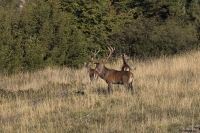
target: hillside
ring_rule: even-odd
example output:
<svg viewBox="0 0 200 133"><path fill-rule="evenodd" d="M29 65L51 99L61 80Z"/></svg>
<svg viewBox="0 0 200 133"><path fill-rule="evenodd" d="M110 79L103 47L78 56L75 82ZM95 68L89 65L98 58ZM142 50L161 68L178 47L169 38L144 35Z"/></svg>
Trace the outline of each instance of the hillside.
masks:
<svg viewBox="0 0 200 133"><path fill-rule="evenodd" d="M200 52L195 52L173 57L162 57L159 59L152 59L144 61L133 60L128 63L137 68L133 73L135 74L134 85L135 93L132 95L126 91L124 87L119 85L115 85L113 95L109 96L107 93L107 86L105 82L100 79L93 84L89 84L89 77L85 68L77 70L68 68L48 68L31 73L22 73L9 76L1 76L0 81L0 132L75 132L108 132L147 133L160 133L169 132L173 133L187 127L191 128L196 124L200 123L200 116L199 112L200 108L200 93L199 89L200 83ZM117 61L106 65L110 68L120 69L123 60L119 59Z"/></svg>
<svg viewBox="0 0 200 133"><path fill-rule="evenodd" d="M186 51L197 50L200 46L200 5L199 0L111 0L62 0L0 0L0 72L9 75L23 71L24 72L36 71L48 67L60 67L64 66L70 68L75 68L79 69L83 66L83 62L90 61L88 54L96 50L102 50L98 57L105 57L108 46L116 47L114 57L118 57L122 54L125 53L137 59L153 58L157 58L164 55L169 56L185 53Z"/></svg>

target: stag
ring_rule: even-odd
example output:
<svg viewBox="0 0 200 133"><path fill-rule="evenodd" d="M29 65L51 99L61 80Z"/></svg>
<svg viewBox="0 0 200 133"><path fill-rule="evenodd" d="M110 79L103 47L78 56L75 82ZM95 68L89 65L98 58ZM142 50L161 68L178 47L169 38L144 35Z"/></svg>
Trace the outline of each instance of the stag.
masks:
<svg viewBox="0 0 200 133"><path fill-rule="evenodd" d="M116 48L108 47L109 53L106 59L99 61L97 61L93 64L96 64L95 70L99 73L99 77L103 79L108 85L108 94L113 93L112 84L122 84L126 87L129 92L130 88L133 95L133 88L132 84L134 75L129 71L120 71L112 69L107 68L105 65L106 61L110 58L115 49Z"/></svg>
<svg viewBox="0 0 200 133"><path fill-rule="evenodd" d="M85 67L86 67L89 74L90 79L90 83L93 82L93 81L98 79L98 72L94 69L92 69L90 65L91 65L91 62L95 63L94 62L93 57L92 59L90 56L91 60L89 63L84 62ZM99 51L95 52L97 51L93 52L94 59L95 57L96 59L96 55L100 52Z"/></svg>

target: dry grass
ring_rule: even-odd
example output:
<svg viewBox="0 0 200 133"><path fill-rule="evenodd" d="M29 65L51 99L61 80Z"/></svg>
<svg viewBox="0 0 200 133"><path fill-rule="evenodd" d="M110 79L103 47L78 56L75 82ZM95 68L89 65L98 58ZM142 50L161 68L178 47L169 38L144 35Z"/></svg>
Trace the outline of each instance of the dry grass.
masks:
<svg viewBox="0 0 200 133"><path fill-rule="evenodd" d="M93 84L89 84L89 77L85 68L78 70L74 70L67 68L62 69L58 68L50 68L32 73L22 73L8 77L0 76L0 132L6 133L11 132L59 132L94 132L137 133L154 133L177 132L182 128L187 127L192 128L193 125L200 123L200 95L200 52L196 52L170 58L162 57L163 58L143 62L137 61L129 62L133 66L138 68L134 71L135 77L134 84L135 92L134 96L128 93L123 86L115 85L113 95L109 96L106 92L107 85L104 81L100 79ZM120 69L122 63L121 59L114 63L105 65L116 69Z"/></svg>

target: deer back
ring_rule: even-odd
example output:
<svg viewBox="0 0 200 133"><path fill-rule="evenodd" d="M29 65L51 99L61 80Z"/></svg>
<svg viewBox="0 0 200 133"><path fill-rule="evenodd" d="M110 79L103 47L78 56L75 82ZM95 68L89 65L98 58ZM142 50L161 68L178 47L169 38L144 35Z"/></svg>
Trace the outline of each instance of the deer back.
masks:
<svg viewBox="0 0 200 133"><path fill-rule="evenodd" d="M107 82L115 84L123 84L132 82L133 77L133 73L132 73L128 71L121 71L110 69L108 72L108 73L105 78Z"/></svg>
<svg viewBox="0 0 200 133"><path fill-rule="evenodd" d="M106 67L104 67L106 66L100 63L97 63L96 65L96 69L98 72L100 77L106 81L107 83L120 84L128 83L132 82L133 77L133 73L132 73L128 71L117 71L119 70L110 69Z"/></svg>

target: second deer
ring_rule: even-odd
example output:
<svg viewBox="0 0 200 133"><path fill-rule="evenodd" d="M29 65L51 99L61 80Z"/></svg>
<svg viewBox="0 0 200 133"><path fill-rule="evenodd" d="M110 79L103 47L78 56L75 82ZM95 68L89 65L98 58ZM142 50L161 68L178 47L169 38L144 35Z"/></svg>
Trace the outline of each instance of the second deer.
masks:
<svg viewBox="0 0 200 133"><path fill-rule="evenodd" d="M131 58L125 54L124 54L122 55L121 55L123 60L123 64L121 68L121 71L131 71L132 69L132 71L136 70L136 66L135 68L130 67L127 62L129 62L127 61Z"/></svg>
<svg viewBox="0 0 200 133"><path fill-rule="evenodd" d="M86 67L89 74L90 79L90 83L98 79L98 72L94 69L92 69L90 65L91 65L91 62L88 63L84 62L85 66Z"/></svg>
<svg viewBox="0 0 200 133"><path fill-rule="evenodd" d="M123 64L121 70L122 71L130 71L130 67L127 63L127 60L131 58L125 54L124 54L122 55L121 55L123 60Z"/></svg>
<svg viewBox="0 0 200 133"><path fill-rule="evenodd" d="M91 58L91 63L90 61L89 63L84 62L85 67L86 67L89 74L90 79L90 83L93 82L93 81L98 79L98 72L94 69L90 67L92 66L90 66L92 61L93 64L94 62L93 58L89 57ZM96 56L99 52L98 50L96 53L96 51L92 53L94 57L95 59L96 57Z"/></svg>

